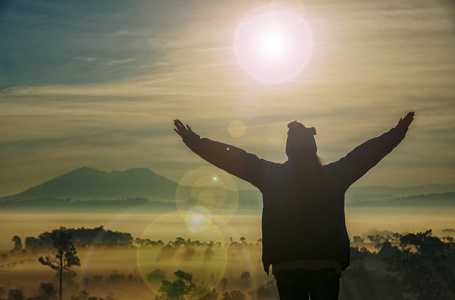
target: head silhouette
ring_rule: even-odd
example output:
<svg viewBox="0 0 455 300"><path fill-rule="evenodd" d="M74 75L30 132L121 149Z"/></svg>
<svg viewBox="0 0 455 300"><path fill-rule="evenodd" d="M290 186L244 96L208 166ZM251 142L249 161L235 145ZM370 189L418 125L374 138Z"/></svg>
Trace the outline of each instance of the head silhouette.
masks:
<svg viewBox="0 0 455 300"><path fill-rule="evenodd" d="M303 124L296 121L294 121L288 124L288 135L286 145L286 154L290 160L299 160L316 156L317 148L315 140L313 135L316 135L316 131L314 127L307 128Z"/></svg>

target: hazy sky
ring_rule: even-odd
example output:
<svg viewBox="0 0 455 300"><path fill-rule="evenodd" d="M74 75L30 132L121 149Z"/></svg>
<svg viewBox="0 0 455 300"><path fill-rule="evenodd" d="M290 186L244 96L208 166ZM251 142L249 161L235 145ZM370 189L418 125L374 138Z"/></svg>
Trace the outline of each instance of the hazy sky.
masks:
<svg viewBox="0 0 455 300"><path fill-rule="evenodd" d="M136 1L117 0L103 1L7 1L0 3L0 196L13 194L79 167L87 166L106 171L123 170L134 167L147 167L178 182L190 169L207 164L187 149L173 130L172 120L179 117L201 135L238 146L265 159L281 162L286 160L284 149L288 122L297 120L317 128L318 153L326 163L339 159L360 143L390 129L410 110L416 110L416 119L402 144L374 169L359 181L357 185L406 185L455 182L455 3L451 0L419 1L402 0L302 1L238 1L234 0ZM253 79L239 66L233 49L235 32L243 18L256 8L269 3L287 6L305 17L313 36L313 51L307 65L298 76L283 84L264 84ZM229 122L239 119L245 126L245 134L239 138L228 133Z"/></svg>

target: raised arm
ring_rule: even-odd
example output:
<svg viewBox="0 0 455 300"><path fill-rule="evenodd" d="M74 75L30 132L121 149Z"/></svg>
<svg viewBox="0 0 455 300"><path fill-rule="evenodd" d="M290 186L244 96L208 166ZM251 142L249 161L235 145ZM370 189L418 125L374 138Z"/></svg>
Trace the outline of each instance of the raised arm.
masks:
<svg viewBox="0 0 455 300"><path fill-rule="evenodd" d="M186 126L179 120L174 120L175 130L182 138L184 143L194 152L202 158L215 166L224 170L231 174L236 176L251 183L260 189L263 178L263 170L265 161L252 154L234 146L218 142L205 138L200 138L200 136L193 132L190 126L186 125Z"/></svg>
<svg viewBox="0 0 455 300"><path fill-rule="evenodd" d="M353 183L363 176L366 172L376 165L379 161L392 151L404 138L408 129L414 118L414 112L409 112L404 118L400 119L397 125L389 131L378 137L369 140L357 147L340 160L334 164L338 171L340 180L346 189Z"/></svg>

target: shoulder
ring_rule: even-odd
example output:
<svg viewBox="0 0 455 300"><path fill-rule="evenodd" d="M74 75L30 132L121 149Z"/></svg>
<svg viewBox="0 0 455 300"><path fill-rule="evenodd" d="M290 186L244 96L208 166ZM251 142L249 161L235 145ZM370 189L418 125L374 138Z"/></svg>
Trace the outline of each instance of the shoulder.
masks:
<svg viewBox="0 0 455 300"><path fill-rule="evenodd" d="M269 178L274 177L281 176L290 169L290 165L286 163L278 163L265 160L263 160L263 165L264 175Z"/></svg>

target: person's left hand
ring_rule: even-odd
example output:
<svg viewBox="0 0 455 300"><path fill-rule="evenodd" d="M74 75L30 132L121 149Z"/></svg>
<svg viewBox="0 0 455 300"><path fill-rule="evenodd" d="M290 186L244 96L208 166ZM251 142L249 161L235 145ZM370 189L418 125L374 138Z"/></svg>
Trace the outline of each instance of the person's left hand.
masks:
<svg viewBox="0 0 455 300"><path fill-rule="evenodd" d="M194 142L200 139L200 136L193 132L190 126L188 125L185 126L180 120L177 119L173 121L176 128L174 128L174 131L181 136L183 140L186 144Z"/></svg>
<svg viewBox="0 0 455 300"><path fill-rule="evenodd" d="M414 119L415 113L412 111L413 112L409 112L405 117L400 119L397 126L400 127L406 128L407 129Z"/></svg>

